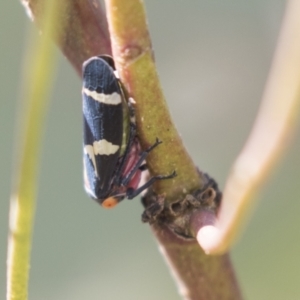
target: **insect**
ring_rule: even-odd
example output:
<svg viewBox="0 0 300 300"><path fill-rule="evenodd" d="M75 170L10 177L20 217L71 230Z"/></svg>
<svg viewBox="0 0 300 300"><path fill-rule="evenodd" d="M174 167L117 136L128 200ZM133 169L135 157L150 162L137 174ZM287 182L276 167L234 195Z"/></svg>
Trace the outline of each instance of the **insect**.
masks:
<svg viewBox="0 0 300 300"><path fill-rule="evenodd" d="M149 179L146 183L139 187L142 171L148 169L144 161L149 152L159 145L162 142L157 139L155 143L143 152L136 134L135 114L133 106L134 100L128 96L119 79L115 70L113 58L106 56L99 56L88 59L83 65L83 87L82 91L83 99L83 144L84 186L87 194L101 204L104 208L109 208L113 207L125 198L132 199L150 186L157 180L172 178L177 174L174 172L168 176L161 175L155 176Z"/></svg>

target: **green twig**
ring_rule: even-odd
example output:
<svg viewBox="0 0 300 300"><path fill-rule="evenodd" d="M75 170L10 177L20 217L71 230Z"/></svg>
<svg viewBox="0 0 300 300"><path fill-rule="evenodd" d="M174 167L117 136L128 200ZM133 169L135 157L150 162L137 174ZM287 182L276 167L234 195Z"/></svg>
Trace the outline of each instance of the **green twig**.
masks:
<svg viewBox="0 0 300 300"><path fill-rule="evenodd" d="M178 176L171 180L157 182L154 189L158 193L165 193L167 201L174 201L180 196L201 187L201 180L192 160L188 154L176 129L171 118L160 84L154 61L150 38L147 26L144 8L141 1L106 0L108 19L114 57L123 82L129 93L136 100L136 113L138 129L138 134L144 148L148 147L158 138L164 142L147 157L147 163L152 174L169 174L175 170Z"/></svg>
<svg viewBox="0 0 300 300"><path fill-rule="evenodd" d="M105 0L114 57L123 82L129 93L136 100L136 111L139 137L144 147L151 145L157 136L164 144L150 154L147 162L153 174L168 174L175 169L178 175L175 179L158 182L154 188L156 193L165 195L165 203L172 203L204 185L204 174L199 174L190 157L186 151L171 119L157 74L154 62L150 38L147 26L143 2L139 0ZM242 299L230 262L228 255L213 257L206 256L195 240L179 237L172 229L176 220L172 224L162 221L162 223L154 223L152 228L160 244L160 248L169 264L173 274L176 274L175 278L182 296L186 299L200 300L219 299ZM200 219L205 222L206 218L201 218L207 214L200 208L190 215L186 214L178 218L180 223L192 218Z"/></svg>
<svg viewBox="0 0 300 300"><path fill-rule="evenodd" d="M27 299L28 289L28 279L32 232L32 227L35 210L37 183L38 164L45 117L56 60L54 48L52 44L52 37L58 32L57 28L54 24L53 19L57 16L59 1L49 1L44 5L45 12L43 22L41 22L42 34L41 38L32 40L28 48L23 75L23 89L21 94L23 97L22 122L19 129L20 131L21 142L17 142L18 156L18 162L16 166L16 173L13 191L11 196L10 217L10 230L9 234L7 284L7 300L22 300Z"/></svg>

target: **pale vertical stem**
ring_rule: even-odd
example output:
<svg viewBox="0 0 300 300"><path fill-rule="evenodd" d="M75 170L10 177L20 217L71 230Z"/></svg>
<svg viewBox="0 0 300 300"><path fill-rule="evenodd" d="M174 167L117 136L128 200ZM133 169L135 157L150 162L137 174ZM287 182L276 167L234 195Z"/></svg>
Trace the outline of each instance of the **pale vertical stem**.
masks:
<svg viewBox="0 0 300 300"><path fill-rule="evenodd" d="M272 66L263 97L262 103L253 129L241 153L235 162L226 184L216 227L203 227L198 234L198 241L207 253L222 253L230 247L235 239L241 226L253 204L253 199L258 189L267 178L282 155L295 128L300 109L300 1L296 0L288 1L280 35Z"/></svg>
<svg viewBox="0 0 300 300"><path fill-rule="evenodd" d="M53 79L54 68L56 64L56 58L51 40L57 29L53 22L59 11L59 5L60 1L46 1L45 4L44 22L42 24L42 35L38 40L32 41L32 45L29 44L23 76L22 102L23 107L18 137L22 140L17 142L18 154L13 187L10 209L8 247L7 270L7 300L23 300L28 298L28 285L32 232L33 221L35 210L38 166L40 153L41 143L47 106L49 98L49 94Z"/></svg>

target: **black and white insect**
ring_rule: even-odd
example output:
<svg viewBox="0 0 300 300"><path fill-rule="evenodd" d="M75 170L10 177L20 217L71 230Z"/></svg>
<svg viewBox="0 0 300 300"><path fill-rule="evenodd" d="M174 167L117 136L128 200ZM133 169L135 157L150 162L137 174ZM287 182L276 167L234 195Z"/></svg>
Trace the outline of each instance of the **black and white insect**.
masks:
<svg viewBox="0 0 300 300"><path fill-rule="evenodd" d="M142 172L147 168L144 161L149 152L162 142L157 139L153 145L143 152L136 134L136 128L133 104L133 99L129 98L118 77L114 67L114 62L112 58L108 56L99 56L88 59L83 65L83 87L82 91L83 99L83 140L84 185L87 194L98 202L104 207L109 208L113 207L125 198L131 199L153 184L154 181L161 179L167 179L176 176L175 172L167 176L160 175L153 177L143 185L139 187Z"/></svg>

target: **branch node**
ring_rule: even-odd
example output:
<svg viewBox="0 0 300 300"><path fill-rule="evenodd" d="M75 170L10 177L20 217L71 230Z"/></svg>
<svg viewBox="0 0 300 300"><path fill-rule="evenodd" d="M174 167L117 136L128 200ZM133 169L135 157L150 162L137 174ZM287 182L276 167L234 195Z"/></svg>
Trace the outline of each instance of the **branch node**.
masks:
<svg viewBox="0 0 300 300"><path fill-rule="evenodd" d="M204 179L204 184L202 188L197 190L192 193L188 194L184 197L177 199L173 202L165 201L165 194L157 195L151 188L142 199L145 210L142 216L142 221L154 224L154 223L167 225L175 234L187 239L195 239L198 230L196 230L199 226L210 225L214 224L215 217L221 201L221 193L215 180L210 177L206 174L201 174Z"/></svg>

